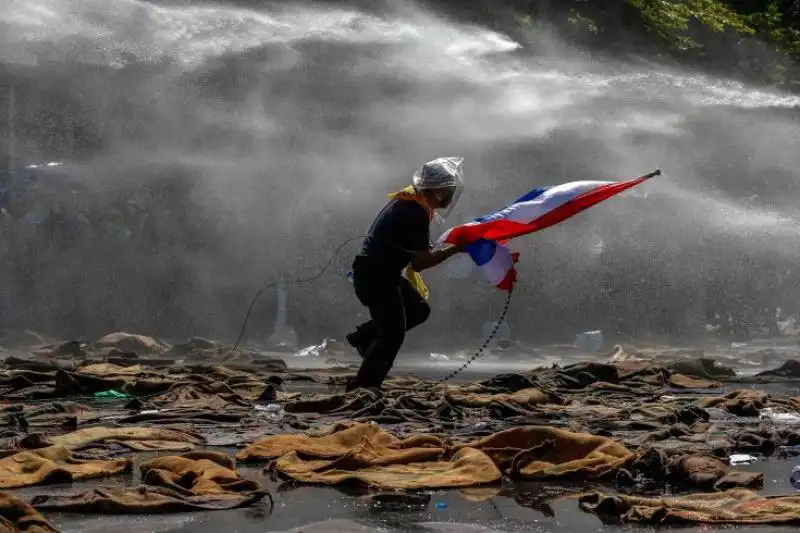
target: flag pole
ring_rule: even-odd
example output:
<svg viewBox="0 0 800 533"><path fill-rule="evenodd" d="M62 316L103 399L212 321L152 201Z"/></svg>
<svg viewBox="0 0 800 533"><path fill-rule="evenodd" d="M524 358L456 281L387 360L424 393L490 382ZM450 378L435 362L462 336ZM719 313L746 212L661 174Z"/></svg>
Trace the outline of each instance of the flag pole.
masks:
<svg viewBox="0 0 800 533"><path fill-rule="evenodd" d="M656 170L652 172L641 177L641 179L649 179L658 176L662 174L662 172L660 169L656 169Z"/></svg>

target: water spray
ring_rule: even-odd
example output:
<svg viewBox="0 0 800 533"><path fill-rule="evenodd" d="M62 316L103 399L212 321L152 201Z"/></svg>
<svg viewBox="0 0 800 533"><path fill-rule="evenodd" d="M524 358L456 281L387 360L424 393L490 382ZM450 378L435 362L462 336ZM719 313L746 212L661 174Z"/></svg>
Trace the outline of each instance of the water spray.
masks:
<svg viewBox="0 0 800 533"><path fill-rule="evenodd" d="M340 252L353 241L366 237L359 235L348 239L340 243L320 270L312 276L305 278L299 278L288 281L280 280L266 282L254 295L246 313L242 327L236 341L233 346L219 364L223 364L231 358L238 349L243 338L252 312L257 301L266 290L283 284L300 285L314 282L327 272ZM483 354L496 335L506 318L511 302L513 288L508 293L500 316L488 336L470 358L461 366L437 382L436 386L453 378L465 370Z"/></svg>

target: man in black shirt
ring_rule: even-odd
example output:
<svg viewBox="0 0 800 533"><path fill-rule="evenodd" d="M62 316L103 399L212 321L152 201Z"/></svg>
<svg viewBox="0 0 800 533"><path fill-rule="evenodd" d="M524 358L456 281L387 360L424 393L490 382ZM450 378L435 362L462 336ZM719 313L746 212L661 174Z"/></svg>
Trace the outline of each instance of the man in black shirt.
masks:
<svg viewBox="0 0 800 533"><path fill-rule="evenodd" d="M371 320L359 326L346 338L364 359L355 379L347 385L347 391L359 388L378 388L387 376L405 339L405 332L424 322L430 314L430 308L425 299L403 274L406 268L419 272L437 265L462 250L466 243L437 250L431 250L430 223L434 215L451 210L461 191L461 158L441 158L425 164L414 174L413 185L394 195L392 200L380 211L369 230L361 251L353 262L353 281L356 297L369 309Z"/></svg>

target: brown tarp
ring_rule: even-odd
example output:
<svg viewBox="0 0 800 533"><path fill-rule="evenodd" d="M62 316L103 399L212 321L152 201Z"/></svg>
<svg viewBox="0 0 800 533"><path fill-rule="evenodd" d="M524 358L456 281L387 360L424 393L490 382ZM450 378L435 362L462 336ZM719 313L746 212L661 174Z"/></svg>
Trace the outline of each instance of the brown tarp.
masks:
<svg viewBox="0 0 800 533"><path fill-rule="evenodd" d="M763 497L756 493L745 489L737 489L724 492L697 494L675 497L652 498L595 493L583 496L580 501L581 508L595 514L607 523L639 523L664 525L675 524L727 524L800 525L800 496L785 496Z"/></svg>
<svg viewBox="0 0 800 533"><path fill-rule="evenodd" d="M72 512L107 514L135 514L168 513L201 510L224 510L248 506L264 498L268 493L257 482L245 479L236 471L232 459L223 454L214 452L195 452L179 456L161 457L145 462L140 468L144 485L130 488L98 488L74 495L36 496L31 502L36 508Z"/></svg>
<svg viewBox="0 0 800 533"><path fill-rule="evenodd" d="M130 471L132 467L132 459L98 460L85 460L78 458L68 449L60 446L52 446L38 450L19 452L4 458L0 460L0 488L15 488L36 485L59 483L66 483L76 481L110 476Z"/></svg>
<svg viewBox="0 0 800 533"><path fill-rule="evenodd" d="M0 533L57 533L57 530L45 520L43 516L31 506L17 498L4 492L0 492Z"/></svg>

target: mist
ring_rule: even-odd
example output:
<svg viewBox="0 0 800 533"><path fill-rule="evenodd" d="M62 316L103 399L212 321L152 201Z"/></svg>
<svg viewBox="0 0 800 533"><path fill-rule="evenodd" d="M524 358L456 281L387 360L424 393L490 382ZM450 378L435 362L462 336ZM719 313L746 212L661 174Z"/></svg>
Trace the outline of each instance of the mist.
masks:
<svg viewBox="0 0 800 533"><path fill-rule="evenodd" d="M454 225L503 206L533 187L583 179L626 179L660 168L665 174L554 228L512 242L521 255L519 287L508 318L515 337L533 341L570 341L576 332L596 328L621 337L696 336L712 314L762 314L777 307L797 314L798 204L798 96L663 66L597 58L568 46L543 23L523 39L446 19L405 1L367 13L352 8L286 3L259 6L140 1L0 0L0 85L16 87L2 130L10 167L63 160L45 210L63 221L56 232L40 230L44 219L11 210L18 223L0 266L0 328L28 328L61 338L95 337L117 329L175 339L195 335L226 339L236 336L251 296L265 281L314 275L341 241L363 234L388 193L406 186L418 165L440 156L463 155L468 188L447 224ZM478 278L455 279L446 265L424 275L432 290L433 315L409 344L468 345L499 312L503 296ZM288 319L305 343L343 335L365 316L345 276L358 245L354 242L316 283L290 288ZM248 339L263 339L272 332L276 294L266 293L253 314Z"/></svg>

